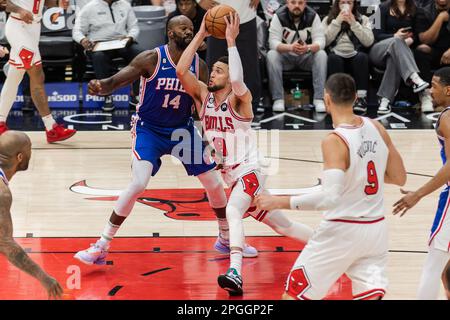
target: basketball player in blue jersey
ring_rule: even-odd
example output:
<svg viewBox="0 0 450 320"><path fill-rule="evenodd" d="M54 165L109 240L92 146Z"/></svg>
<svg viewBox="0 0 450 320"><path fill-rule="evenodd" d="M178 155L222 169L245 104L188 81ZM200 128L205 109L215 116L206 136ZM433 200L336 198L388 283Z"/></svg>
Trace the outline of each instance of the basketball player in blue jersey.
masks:
<svg viewBox="0 0 450 320"><path fill-rule="evenodd" d="M1 135L0 140L0 254L4 255L10 263L37 279L44 287L47 291L50 298L60 298L63 291L57 280L50 276L28 257L27 253L16 243L13 237L13 228L10 210L12 203L12 195L9 186L9 182L17 172L27 170L31 154L31 142L28 136L22 132L9 130Z"/></svg>
<svg viewBox="0 0 450 320"><path fill-rule="evenodd" d="M432 227L429 242L429 250L422 273L417 298L421 300L433 300L438 299L440 283L440 279L444 280L443 272L450 259L450 214L448 211L450 203L450 162L446 160L450 158L450 111L450 71L450 67L445 67L436 71L432 79L432 83L431 94L435 105L446 107L440 115L436 124L436 131L441 148L441 155L443 166L431 180L414 192L400 190L405 196L394 204L394 214L400 213L401 217L420 200L427 195L433 192L439 188L445 186L440 195L437 212Z"/></svg>
<svg viewBox="0 0 450 320"><path fill-rule="evenodd" d="M167 27L168 44L139 54L130 64L112 77L101 80L92 80L89 84L89 94L108 95L118 88L130 84L141 77L140 95L136 113L132 119L133 156L132 165L132 181L121 194L99 240L89 248L76 254L75 258L87 264L105 264L105 259L111 241L121 225L130 213L139 194L144 191L151 177L157 173L161 164L160 158L166 154L171 154L181 160L188 175L196 176L205 188L209 202L216 214L219 225L219 235L214 246L220 253L229 253L229 230L225 209L227 201L225 192L213 161L209 163L204 157L205 146L202 141L202 137L195 127L191 117L193 110L193 100L185 91L176 75L176 66L184 50L193 39L193 25L189 18L182 16L176 16L169 21ZM202 82L207 82L208 72L206 64L196 54L189 68ZM255 248L245 245L244 257L256 257L258 253Z"/></svg>

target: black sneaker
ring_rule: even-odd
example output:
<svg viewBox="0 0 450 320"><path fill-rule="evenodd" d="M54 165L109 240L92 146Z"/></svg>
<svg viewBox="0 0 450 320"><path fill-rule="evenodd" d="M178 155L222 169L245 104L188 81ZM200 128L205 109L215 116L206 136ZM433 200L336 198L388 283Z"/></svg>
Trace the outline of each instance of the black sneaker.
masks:
<svg viewBox="0 0 450 320"><path fill-rule="evenodd" d="M391 108L392 109L390 104L386 105L388 106L383 106L379 105L377 112L377 114L381 114L382 115L387 114L391 112Z"/></svg>
<svg viewBox="0 0 450 320"><path fill-rule="evenodd" d="M229 268L226 274L223 274L218 277L218 283L220 287L227 291L228 291L230 296L239 296L243 295L243 288L242 290L243 283L242 278L234 268Z"/></svg>
<svg viewBox="0 0 450 320"><path fill-rule="evenodd" d="M106 112L110 112L114 110L115 108L112 97L111 95L105 97L105 102L103 106L102 105L102 110Z"/></svg>
<svg viewBox="0 0 450 320"><path fill-rule="evenodd" d="M413 86L413 92L416 93L420 92L426 89L427 87L428 89L429 84L430 83L428 83L424 81L418 84L414 83L413 82L412 88Z"/></svg>
<svg viewBox="0 0 450 320"><path fill-rule="evenodd" d="M361 97L356 99L354 106L354 111L357 111L363 113L367 112L367 102L365 98Z"/></svg>

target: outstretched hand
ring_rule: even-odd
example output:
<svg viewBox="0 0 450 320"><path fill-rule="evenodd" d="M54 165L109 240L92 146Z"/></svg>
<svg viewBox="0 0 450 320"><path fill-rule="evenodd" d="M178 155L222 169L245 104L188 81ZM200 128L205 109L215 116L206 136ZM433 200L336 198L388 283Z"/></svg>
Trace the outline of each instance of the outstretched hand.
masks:
<svg viewBox="0 0 450 320"><path fill-rule="evenodd" d="M211 35L208 31L206 27L206 18L208 15L210 10L208 10L204 16L202 22L202 23L198 32L200 34L205 38L211 36Z"/></svg>
<svg viewBox="0 0 450 320"><path fill-rule="evenodd" d="M224 16L224 19L227 26L225 36L228 42L235 42L236 39L239 34L240 19L238 14L236 12L235 14L231 13L230 12L229 16Z"/></svg>
<svg viewBox="0 0 450 320"><path fill-rule="evenodd" d="M399 213L400 213L400 217L401 217L421 199L417 192L405 191L407 190L400 189L401 193L405 195L404 197L403 197L395 203L394 202L393 208L394 206L393 213L395 215Z"/></svg>

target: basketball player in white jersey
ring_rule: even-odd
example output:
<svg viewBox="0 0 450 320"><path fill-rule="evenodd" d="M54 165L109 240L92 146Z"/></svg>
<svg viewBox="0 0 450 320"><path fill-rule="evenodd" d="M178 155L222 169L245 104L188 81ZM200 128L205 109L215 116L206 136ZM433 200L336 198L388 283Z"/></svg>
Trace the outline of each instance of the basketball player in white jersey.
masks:
<svg viewBox="0 0 450 320"><path fill-rule="evenodd" d="M436 131L441 148L441 155L443 166L431 180L414 192L410 192L401 190L406 195L394 204L394 214L400 213L401 217L420 200L427 195L444 186L440 196L437 210L431 232L429 242L429 249L422 273L418 291L417 298L421 300L433 300L438 299L441 279L446 265L450 259L450 214L448 211L450 200L450 162L447 161L450 157L450 111L450 71L450 67L445 67L436 71L432 79L432 83L431 94L435 105L446 107L440 115L436 125Z"/></svg>
<svg viewBox="0 0 450 320"><path fill-rule="evenodd" d="M400 155L392 143L384 127L376 121L354 115L352 106L357 97L355 82L349 75L339 73L331 76L326 83L325 94L326 111L331 114L335 130L322 141L324 168L322 175L322 190L301 196L279 197L262 195L257 197L256 201L258 209L268 210L283 209L324 211L322 221L296 261L288 277L283 299L323 299L331 287L344 273L351 279L354 299L379 299L384 296L387 285L386 269L388 250L387 226L384 216L384 183L403 185L406 180L406 172Z"/></svg>
<svg viewBox="0 0 450 320"><path fill-rule="evenodd" d="M6 122L9 113L16 98L18 87L26 71L30 78L31 96L43 120L46 130L47 141L51 143L65 140L73 136L77 131L64 128L64 126L56 123L50 111L44 85L44 76L39 48L39 43L41 27L41 22L44 3L49 7L60 6L66 9L70 0L8 0L6 10L11 13L7 21L5 28L5 35L11 47L10 57L9 61L10 67L8 71L7 77L1 92L0 101L0 134L8 130Z"/></svg>
<svg viewBox="0 0 450 320"><path fill-rule="evenodd" d="M219 163L224 181L233 189L226 208L226 214L229 225L230 250L230 267L227 272L218 278L219 285L233 295L243 295L241 274L242 264L242 252L244 244L244 232L242 218L246 211L256 219L265 223L281 234L292 237L305 243L311 236L313 231L310 227L291 221L281 213L262 211L256 211L256 207L250 208L255 195L263 191L265 178L261 168L256 142L255 132L251 128L251 122L253 118L252 105L252 96L243 81L242 64L234 41L239 33L239 18L237 14L226 17L227 28L226 33L229 57L220 58L213 66L208 86L196 79L193 73L188 70L196 51L208 35L204 21L199 31L191 43L183 53L177 66L177 75L186 91L193 97L199 114L206 137L215 150L215 160Z"/></svg>
<svg viewBox="0 0 450 320"><path fill-rule="evenodd" d="M12 195L9 186L9 182L17 172L27 170L31 154L31 142L28 136L24 133L12 130L0 136L0 254L4 255L8 260L13 265L37 279L46 289L50 298L59 298L62 294L62 289L58 282L39 267L15 241L13 237L13 226L11 216Z"/></svg>

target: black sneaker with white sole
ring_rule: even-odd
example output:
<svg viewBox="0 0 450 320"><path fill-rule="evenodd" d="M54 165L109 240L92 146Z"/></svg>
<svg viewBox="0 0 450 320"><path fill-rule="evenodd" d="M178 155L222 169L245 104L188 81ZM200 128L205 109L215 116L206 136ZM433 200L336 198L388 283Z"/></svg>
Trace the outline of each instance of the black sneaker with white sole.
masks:
<svg viewBox="0 0 450 320"><path fill-rule="evenodd" d="M424 81L423 82L419 84L413 83L412 88L413 86L413 92L416 93L420 92L424 90L429 87L429 83L428 83Z"/></svg>
<svg viewBox="0 0 450 320"><path fill-rule="evenodd" d="M365 98L359 97L361 98L357 98L354 105L354 111L361 113L366 113L367 111L367 102Z"/></svg>
<svg viewBox="0 0 450 320"><path fill-rule="evenodd" d="M391 105L389 104L385 106L381 106L381 105L378 107L377 114L381 114L382 115L387 114L391 112Z"/></svg>
<svg viewBox="0 0 450 320"><path fill-rule="evenodd" d="M220 287L227 291L228 291L230 296L239 296L243 295L243 283L242 278L234 268L229 268L231 269L228 269L227 273L223 274L218 277L218 283Z"/></svg>

